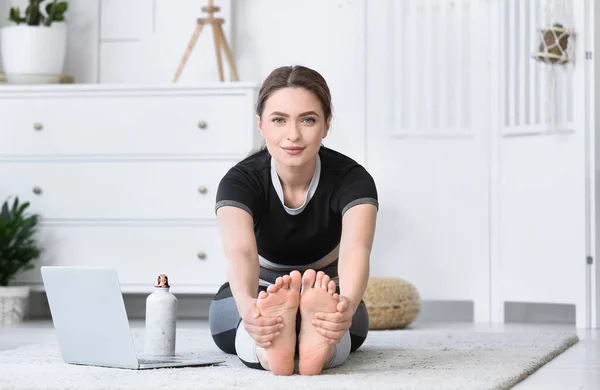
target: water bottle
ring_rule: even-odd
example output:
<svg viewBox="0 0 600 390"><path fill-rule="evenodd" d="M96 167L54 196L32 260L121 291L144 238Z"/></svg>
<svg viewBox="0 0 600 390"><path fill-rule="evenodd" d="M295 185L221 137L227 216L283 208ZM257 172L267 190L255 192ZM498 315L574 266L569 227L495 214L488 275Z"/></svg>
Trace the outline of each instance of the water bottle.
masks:
<svg viewBox="0 0 600 390"><path fill-rule="evenodd" d="M176 335L177 310L177 298L170 291L170 286L166 275L162 274L157 277L157 284L154 292L149 295L146 300L145 335L145 355L154 356L172 356L175 354Z"/></svg>

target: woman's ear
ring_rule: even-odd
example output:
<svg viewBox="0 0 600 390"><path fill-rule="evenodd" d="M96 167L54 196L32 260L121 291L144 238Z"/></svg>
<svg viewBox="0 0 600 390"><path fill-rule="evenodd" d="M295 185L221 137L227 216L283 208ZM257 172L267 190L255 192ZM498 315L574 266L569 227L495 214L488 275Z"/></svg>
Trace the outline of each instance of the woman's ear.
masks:
<svg viewBox="0 0 600 390"><path fill-rule="evenodd" d="M330 128L331 122L331 117L326 120L324 128L322 135L322 139L326 138L328 134Z"/></svg>
<svg viewBox="0 0 600 390"><path fill-rule="evenodd" d="M261 135L263 135L261 125L261 120L260 115L257 114L256 117L257 122L257 126Z"/></svg>

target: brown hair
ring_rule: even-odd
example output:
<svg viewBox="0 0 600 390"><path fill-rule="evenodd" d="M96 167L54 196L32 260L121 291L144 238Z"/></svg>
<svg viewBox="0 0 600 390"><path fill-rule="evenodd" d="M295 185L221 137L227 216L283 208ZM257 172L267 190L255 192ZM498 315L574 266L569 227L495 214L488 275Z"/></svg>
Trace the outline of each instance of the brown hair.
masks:
<svg viewBox="0 0 600 390"><path fill-rule="evenodd" d="M260 89L256 109L256 114L261 117L267 100L274 92L282 88L295 87L300 87L312 92L318 99L321 103L325 118L326 123L331 119L332 111L331 94L327 83L320 73L312 69L299 65L294 66L285 66L274 69L264 81Z"/></svg>

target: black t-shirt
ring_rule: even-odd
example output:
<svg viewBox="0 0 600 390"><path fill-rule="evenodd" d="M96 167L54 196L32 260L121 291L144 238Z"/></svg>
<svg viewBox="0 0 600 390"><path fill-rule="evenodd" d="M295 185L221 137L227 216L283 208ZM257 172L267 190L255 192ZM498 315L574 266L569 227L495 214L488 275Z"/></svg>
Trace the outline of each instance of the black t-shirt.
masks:
<svg viewBox="0 0 600 390"><path fill-rule="evenodd" d="M272 163L272 159L266 148L249 156L232 167L221 180L217 191L215 211L222 206L235 206L247 211L253 217L254 229L259 257L262 263L293 266L298 266L316 263L336 249L340 244L343 214L354 205L369 203L378 207L378 197L375 183L371 175L362 166L352 159L336 151L322 146L316 159L316 168L304 204L296 209L290 209L284 205L281 184Z"/></svg>

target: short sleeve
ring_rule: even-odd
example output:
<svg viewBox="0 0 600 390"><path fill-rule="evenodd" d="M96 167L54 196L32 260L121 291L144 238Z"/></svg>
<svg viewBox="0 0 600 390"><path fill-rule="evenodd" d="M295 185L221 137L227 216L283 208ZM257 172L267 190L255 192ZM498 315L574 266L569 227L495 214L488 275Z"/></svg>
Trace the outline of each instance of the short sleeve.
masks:
<svg viewBox="0 0 600 390"><path fill-rule="evenodd" d="M260 190L252 180L248 174L233 166L225 175L221 180L218 187L216 197L215 214L220 207L227 206L237 207L246 211L255 219L260 215L261 209Z"/></svg>
<svg viewBox="0 0 600 390"><path fill-rule="evenodd" d="M375 183L373 177L368 173L364 167L359 165L350 169L341 179L336 188L336 192L333 199L333 207L335 212L343 216L348 210L354 206L361 204L372 204L379 208L378 195Z"/></svg>

